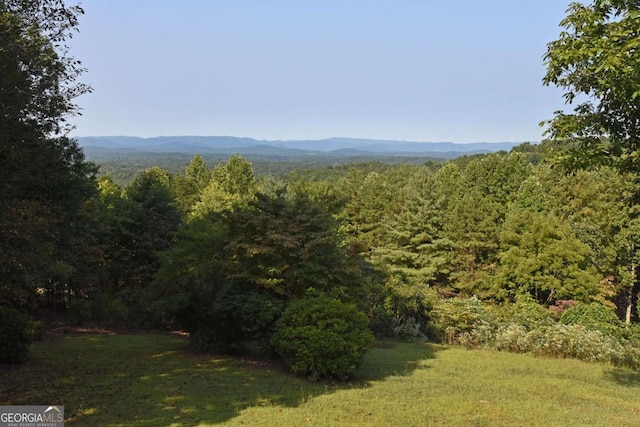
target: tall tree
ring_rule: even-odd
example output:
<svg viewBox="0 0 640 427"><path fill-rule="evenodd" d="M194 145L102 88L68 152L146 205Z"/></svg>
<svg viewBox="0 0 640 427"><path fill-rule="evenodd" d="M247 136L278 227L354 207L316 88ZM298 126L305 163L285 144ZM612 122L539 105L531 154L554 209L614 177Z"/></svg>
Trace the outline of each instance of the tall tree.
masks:
<svg viewBox="0 0 640 427"><path fill-rule="evenodd" d="M388 267L391 273L400 276L404 281L413 286L427 286L439 283L446 279L448 269L445 262L444 252L450 250L450 242L443 237L442 212L439 205L434 183L434 174L426 167L421 167L415 171L401 191L402 207L397 213L382 224L385 231L383 238L378 244L374 251L374 259Z"/></svg>
<svg viewBox="0 0 640 427"><path fill-rule="evenodd" d="M548 126L547 133L554 139L566 140L570 139L576 142L575 149L571 150L568 158L573 166L583 166L595 163L611 164L622 170L636 172L640 164L640 70L640 5L639 1L619 0L596 0L587 5L577 2L571 4L561 25L564 29L558 39L549 43L544 59L548 70L543 80L546 85L553 84L564 90L564 97L567 103L582 100L570 114L557 110L554 118L546 122Z"/></svg>
<svg viewBox="0 0 640 427"><path fill-rule="evenodd" d="M67 54L66 42L76 30L82 9L78 7L66 7L61 0L3 0L0 5L0 129L0 297L14 304L28 304L36 287L46 283L52 274L52 267L73 264L74 239L86 200L92 196L95 189L95 168L85 161L83 153L75 141L67 137L70 130L67 120L78 111L72 99L91 90L76 80L83 70L79 62Z"/></svg>
<svg viewBox="0 0 640 427"><path fill-rule="evenodd" d="M546 122L547 132L553 140L570 142L565 161L571 169L590 167L594 165L610 165L617 171L633 173L637 183L640 164L640 71L640 3L635 0L595 0L589 4L575 2L570 5L566 18L560 23L564 29L558 39L548 44L545 59L547 70L543 82L548 85L553 84L563 89L566 102L581 101L570 114L557 110L554 118ZM627 228L628 256L627 276L633 282L631 299L635 300L640 289L636 264L638 236L634 227ZM637 207L639 195L637 189L632 203Z"/></svg>
<svg viewBox="0 0 640 427"><path fill-rule="evenodd" d="M193 215L196 217L205 217L211 212L216 212L229 211L239 207L245 207L254 197L256 189L256 181L254 173L253 166L241 156L235 155L230 158L227 162L217 165L212 172L212 177L208 184L202 191L200 195L200 199L195 205L193 209Z"/></svg>
<svg viewBox="0 0 640 427"><path fill-rule="evenodd" d="M458 283L453 283L453 287L470 294L480 291L486 276L492 273L494 269L500 244L499 237L501 227L505 220L508 205L513 201L520 186L531 173L531 166L523 155L519 153L504 154L496 153L471 160L462 170L450 167L439 170L440 190L443 198L444 216L444 235L453 242L453 250L450 254L451 276Z"/></svg>
<svg viewBox="0 0 640 427"><path fill-rule="evenodd" d="M171 186L176 202L180 207L183 213L187 214L192 210L194 205L199 201L202 193L209 183L211 179L212 175L211 171L206 167L204 160L201 155L195 155L186 168L184 175L175 175L171 182Z"/></svg>
<svg viewBox="0 0 640 427"><path fill-rule="evenodd" d="M632 175L620 173L608 167L603 167L593 171L579 171L571 175L559 176L556 172L547 185L548 193L553 200L556 212L570 223L577 237L591 247L593 263L603 279L601 293L605 293L607 286L609 294L603 302L609 304L615 303L621 316L630 324L638 290L634 290L635 284L632 271L636 263L634 255L630 250L636 243L638 238L638 219L635 211L636 207L629 205L629 200L635 189Z"/></svg>
<svg viewBox="0 0 640 427"><path fill-rule="evenodd" d="M591 252L589 246L582 242L573 234L569 223L550 212L533 208L523 209L516 204L509 212L500 236L502 251L499 255L499 264L494 281L497 286L496 297L514 299L519 295L528 294L541 304L548 304L557 299L574 299L588 302L596 297L599 278L590 258Z"/></svg>
<svg viewBox="0 0 640 427"><path fill-rule="evenodd" d="M265 288L288 298L302 297L309 287L320 291L344 293L352 297L356 296L358 291L355 287L361 284L349 274L355 271L349 266L346 251L341 247L337 232L337 225L330 213L322 206L303 195L292 195L281 189L274 195L258 193L248 208L235 210L229 217L229 227L232 238L227 247L230 257L230 262L228 266L229 277L234 280Z"/></svg>
<svg viewBox="0 0 640 427"><path fill-rule="evenodd" d="M130 210L128 226L132 227L127 230L130 240L123 243L129 252L131 261L129 274L125 279L126 285L147 285L160 266L159 253L172 245L174 235L179 227L181 218L180 213L174 202L169 183L169 176L165 171L157 167L151 167L141 174L125 189L125 195L129 203Z"/></svg>
<svg viewBox="0 0 640 427"><path fill-rule="evenodd" d="M386 223L400 206L399 200L400 192L395 190L389 181L388 176L375 172L370 172L366 174L360 170L353 170L348 173L339 184L342 193L347 201L339 214L339 218L342 224L341 231L352 251L360 253L367 258L371 257L373 249L380 244L383 238Z"/></svg>

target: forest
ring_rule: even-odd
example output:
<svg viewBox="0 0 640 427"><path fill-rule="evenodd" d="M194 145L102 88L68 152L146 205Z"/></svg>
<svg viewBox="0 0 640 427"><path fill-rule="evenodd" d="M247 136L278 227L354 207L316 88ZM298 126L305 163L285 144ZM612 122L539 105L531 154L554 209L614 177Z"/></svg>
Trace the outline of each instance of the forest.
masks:
<svg viewBox="0 0 640 427"><path fill-rule="evenodd" d="M282 360L292 372L315 378L349 379L376 338L440 341L449 344L608 362L637 369L640 365L638 248L640 241L638 206L638 161L640 102L637 83L639 10L625 2L596 2L591 7L575 3L563 24L569 31L548 46L546 83L565 88L568 101L583 92L595 99L577 106L572 114L559 112L546 124L549 138L540 144L524 143L509 151L420 164L368 162L256 174L253 164L238 154L208 166L201 155L194 156L183 171L170 171L154 165L119 184L86 159L77 142L68 136L70 117L77 113L73 98L92 89L75 81L84 70L64 49L83 10L51 0L27 2L4 0L0 5L0 48L2 112L0 120L0 354L3 362L16 363L28 360L29 343L57 321L124 331L154 330L185 331L193 350ZM616 46L601 45L617 39Z"/></svg>

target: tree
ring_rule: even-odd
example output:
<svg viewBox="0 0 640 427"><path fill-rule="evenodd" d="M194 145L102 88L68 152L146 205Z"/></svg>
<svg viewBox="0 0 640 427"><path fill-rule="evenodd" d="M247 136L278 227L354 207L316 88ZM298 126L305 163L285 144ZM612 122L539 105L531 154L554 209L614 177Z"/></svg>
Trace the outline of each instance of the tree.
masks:
<svg viewBox="0 0 640 427"><path fill-rule="evenodd" d="M160 266L159 253L172 245L174 235L180 225L181 215L175 204L169 185L169 176L165 171L157 167L151 167L141 174L125 189L125 195L129 203L129 220L126 227L128 241L121 242L123 247L128 249L131 263L128 275L125 279L125 284L143 286L149 283Z"/></svg>
<svg viewBox="0 0 640 427"><path fill-rule="evenodd" d="M382 224L384 231L383 239L374 250L374 258L389 268L391 273L400 276L409 284L419 286L426 286L436 283L441 277L446 275L446 269L442 252L449 249L449 242L442 237L442 219L435 192L433 173L425 167L421 167L410 177L401 191L402 209Z"/></svg>
<svg viewBox="0 0 640 427"><path fill-rule="evenodd" d="M444 236L453 242L453 251L449 254L451 267L451 277L458 282L453 284L457 289L471 295L478 292L486 277L494 270L498 252L500 230L505 220L508 205L513 201L520 186L531 173L531 165L527 163L526 158L519 153L507 154L496 153L471 160L462 171L458 171L454 168L443 168L437 176L442 181L440 190L443 194L444 220Z"/></svg>
<svg viewBox="0 0 640 427"><path fill-rule="evenodd" d="M551 213L532 210L522 210L516 207L510 212L500 237L503 250L499 255L500 264L496 273L496 296L514 299L519 295L530 294L538 303L547 304L557 299L574 299L584 301L595 299L599 277L591 264L589 247L574 236L568 224Z"/></svg>
<svg viewBox="0 0 640 427"><path fill-rule="evenodd" d="M339 182L341 189L347 200L339 215L340 220L342 224L341 231L345 236L348 244L356 251L367 257L371 256L373 248L377 246L383 238L385 224L393 214L394 209L399 208L399 192L390 185L388 177L377 172L373 171L366 174L358 169L350 172Z"/></svg>
<svg viewBox="0 0 640 427"><path fill-rule="evenodd" d="M199 216L192 216L177 233L176 244L163 253L161 267L150 290L156 311L163 314L191 333L191 344L195 349L220 352L231 351L264 355L269 348L268 341L274 326L289 301L301 298L309 292L324 293L345 300L356 300L363 285L361 271L355 257L349 257L340 242L335 221L323 206L303 195L291 194L281 187L272 194L256 193L254 199L242 206L220 212L213 210Z"/></svg>
<svg viewBox="0 0 640 427"><path fill-rule="evenodd" d="M74 98L91 90L87 85L76 82L77 77L84 72L80 62L69 56L66 42L77 31L78 17L84 12L80 6L66 7L62 0L3 0L0 4L0 28L2 48L0 52L0 65L3 77L0 83L0 99L2 99L2 125L11 125L12 136L16 137L20 135L20 130L36 131L45 136L54 135L66 135L71 128L67 123L67 118L78 112L78 108L73 102Z"/></svg>
<svg viewBox="0 0 640 427"><path fill-rule="evenodd" d="M212 174L207 168L201 155L195 155L185 170L184 175L175 175L171 182L171 187L175 198L183 213L187 214L191 211L193 207L200 199L202 192L210 182Z"/></svg>
<svg viewBox="0 0 640 427"><path fill-rule="evenodd" d="M83 72L80 62L68 56L66 42L76 30L81 7L66 8L61 0L3 0L0 5L0 129L0 255L0 298L11 304L25 306L32 305L35 288L40 287L62 270L56 267L63 265L67 277L73 269L74 254L82 249L73 247L74 237L82 228L78 226L87 200L95 194L95 167L86 161L76 142L67 136L71 128L67 123L68 118L78 112L72 99L91 90L88 86L76 82L77 77Z"/></svg>
<svg viewBox="0 0 640 427"><path fill-rule="evenodd" d="M205 218L195 218L184 224L177 232L175 245L161 253L161 266L154 278L150 291L153 308L168 323L191 333L192 346L199 350L221 350L218 348L211 348L211 343L202 339L219 332L213 308L218 296L228 283L223 270L227 261L225 247L229 237L228 230L223 218L211 215ZM222 340L213 338L213 342L219 345Z"/></svg>
<svg viewBox="0 0 640 427"><path fill-rule="evenodd" d="M555 140L568 142L569 149L563 159L571 170L599 165L611 165L616 171L633 173L637 183L640 159L640 3L635 0L595 0L590 4L572 3L567 12L567 17L560 23L564 29L558 39L548 44L545 59L547 71L543 81L546 85L554 84L565 91L564 98L570 104L577 100L585 100L576 106L570 115L558 110L554 118L545 122L548 126L547 133ZM627 229L628 252L627 281L634 284L629 292L626 318L629 319L630 302L636 299L638 294L637 247L638 236L634 226ZM631 203L637 207L639 195L637 189Z"/></svg>
<svg viewBox="0 0 640 427"><path fill-rule="evenodd" d="M618 313L630 323L638 289L634 289L635 285L631 270L636 263L630 250L638 236L638 219L634 211L638 208L629 205L630 196L635 190L632 174L620 173L608 167L603 167L593 171L582 170L568 176L559 176L557 171L548 177L547 192L553 201L555 211L569 222L576 236L591 247L593 263L603 279L602 285L609 288L607 298L603 303L611 305L614 301L618 308ZM603 297L607 290L602 288Z"/></svg>
<svg viewBox="0 0 640 427"><path fill-rule="evenodd" d="M547 132L552 139L573 140L576 144L567 159L572 167L581 167L594 164L611 164L623 171L637 171L640 161L640 2L627 0L595 0L589 5L575 2L570 5L567 16L560 24L564 29L558 39L548 44L545 59L547 72L542 81L547 85L553 84L564 90L564 99L570 104L577 100L585 100L576 106L570 115L558 110L554 118L546 122L548 126Z"/></svg>
<svg viewBox="0 0 640 427"><path fill-rule="evenodd" d="M451 242L443 237L441 208L438 203L434 182L434 174L426 165L414 170L399 193L402 202L400 210L391 217L384 221L382 239L378 242L372 253L371 261L388 275L380 296L384 299L376 303L375 294L370 292L370 304L377 308L373 316L380 325L375 325L377 329L384 325L380 321L387 317L385 333L397 335L400 328L413 324L426 325L429 320L427 314L430 310L435 293L435 288L448 281L448 270L446 253L451 250Z"/></svg>
<svg viewBox="0 0 640 427"><path fill-rule="evenodd" d="M241 156L235 155L230 158L226 163L217 165L212 172L212 177L205 188L201 192L199 201L194 205L192 214L197 217L202 217L211 212L231 211L239 207L245 207L254 197L256 189L256 181L252 165Z"/></svg>
<svg viewBox="0 0 640 427"><path fill-rule="evenodd" d="M350 276L353 271L349 265L346 251L341 247L337 232L337 224L324 207L305 196L288 194L283 188L274 195L257 193L256 198L247 208L236 210L229 215L229 223L231 239L227 247L230 259L228 267L229 277L237 281L264 288L288 298L300 298L310 288L329 293L344 293L353 297L356 293L354 287L360 281Z"/></svg>

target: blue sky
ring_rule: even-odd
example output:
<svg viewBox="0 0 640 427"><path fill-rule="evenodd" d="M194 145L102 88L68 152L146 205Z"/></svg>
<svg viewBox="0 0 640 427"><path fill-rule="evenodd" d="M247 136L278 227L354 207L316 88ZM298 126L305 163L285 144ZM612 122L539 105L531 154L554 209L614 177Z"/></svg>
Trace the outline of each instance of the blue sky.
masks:
<svg viewBox="0 0 640 427"><path fill-rule="evenodd" d="M126 135L147 137L165 135L226 135L264 139L320 139L334 136L419 141L485 142L541 140L543 131L537 124L564 106L560 90L543 86L545 44L557 38L569 1L459 0L455 2L419 0L186 0L84 0L79 33L72 39L71 52L88 70L81 80L93 86L94 92L76 99L84 115L73 119L77 136Z"/></svg>

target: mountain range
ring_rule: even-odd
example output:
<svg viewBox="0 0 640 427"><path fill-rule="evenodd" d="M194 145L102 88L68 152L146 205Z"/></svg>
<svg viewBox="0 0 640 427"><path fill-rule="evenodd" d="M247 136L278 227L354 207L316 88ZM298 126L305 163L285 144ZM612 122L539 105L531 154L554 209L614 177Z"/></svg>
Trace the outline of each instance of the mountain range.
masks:
<svg viewBox="0 0 640 427"><path fill-rule="evenodd" d="M99 154L117 153L121 154L132 153L169 153L211 155L209 154L229 155L233 154L250 155L264 155L278 157L304 157L318 155L342 157L370 156L377 157L401 156L414 157L453 158L463 155L486 153L504 150L508 151L519 143L511 142L491 143L481 142L464 144L448 142L419 142L369 139L345 138L338 137L319 140L263 140L226 136L163 136L147 138L124 136L90 136L76 138L88 156Z"/></svg>

